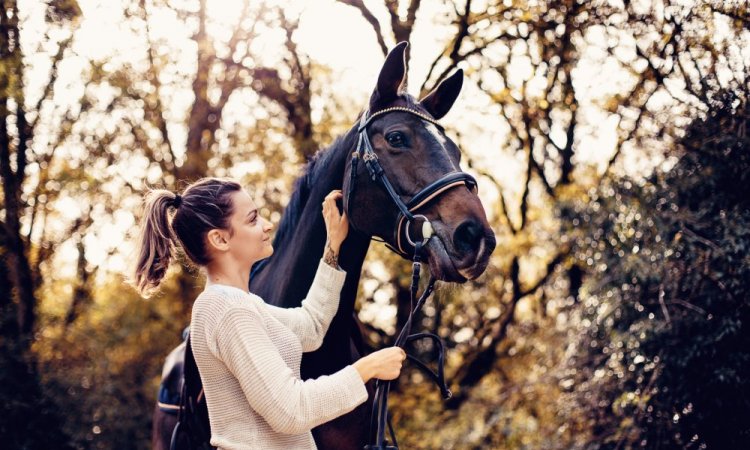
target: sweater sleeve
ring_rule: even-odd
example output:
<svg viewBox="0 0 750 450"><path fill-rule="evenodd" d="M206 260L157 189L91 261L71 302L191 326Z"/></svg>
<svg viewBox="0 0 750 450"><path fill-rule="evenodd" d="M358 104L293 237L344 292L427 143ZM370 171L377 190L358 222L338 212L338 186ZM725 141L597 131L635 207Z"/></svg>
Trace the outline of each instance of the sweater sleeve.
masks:
<svg viewBox="0 0 750 450"><path fill-rule="evenodd" d="M363 381L354 367L350 365L333 374L305 381L300 380L284 362L276 347L267 334L260 313L252 309L235 307L227 311L217 329L216 340L218 355L238 381L251 407L266 420L277 433L299 434L310 430L316 426L329 421L352 410L367 399L368 394Z"/></svg>
<svg viewBox="0 0 750 450"><path fill-rule="evenodd" d="M301 306L296 308L284 308L268 305L270 313L289 328L299 337L304 352L314 351L320 347L330 324L338 309L341 292L346 276L346 272L332 268L321 259L314 279L307 296L302 302Z"/></svg>

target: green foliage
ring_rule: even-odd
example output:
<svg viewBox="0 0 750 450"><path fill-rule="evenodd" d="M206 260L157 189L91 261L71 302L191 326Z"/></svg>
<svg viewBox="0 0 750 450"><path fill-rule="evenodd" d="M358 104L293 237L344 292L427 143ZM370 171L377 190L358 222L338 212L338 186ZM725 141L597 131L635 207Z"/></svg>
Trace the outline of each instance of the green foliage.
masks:
<svg viewBox="0 0 750 450"><path fill-rule="evenodd" d="M583 226L577 230L581 261L587 261L595 273L587 285L589 292L581 306L580 338L569 360L568 377L577 382L568 399L584 411L582 419L591 427L586 448L743 448L750 438L746 412L750 406L750 331L750 266L747 252L750 247L750 141L745 131L750 123L750 109L744 92L726 93L712 100L706 118L693 121L682 141L674 167L639 184L627 179L603 187L588 204L580 205L577 212Z"/></svg>
<svg viewBox="0 0 750 450"><path fill-rule="evenodd" d="M116 276L100 285L93 294L94 301L74 323L66 324L63 316L55 313L59 307L54 300L69 297L63 295L67 281L63 279L51 285L46 292L44 334L35 347L45 378L46 394L66 412L64 426L73 448L130 449L141 449L150 447L151 416L155 402L163 363L166 356L181 340L181 332L189 321L189 305L179 298L178 273L172 273L158 297L145 300Z"/></svg>

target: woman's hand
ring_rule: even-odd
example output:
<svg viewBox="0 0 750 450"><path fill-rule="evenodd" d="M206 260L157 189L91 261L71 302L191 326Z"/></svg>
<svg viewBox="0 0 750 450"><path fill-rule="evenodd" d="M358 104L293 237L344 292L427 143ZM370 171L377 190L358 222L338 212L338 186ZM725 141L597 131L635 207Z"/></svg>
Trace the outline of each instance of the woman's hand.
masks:
<svg viewBox="0 0 750 450"><path fill-rule="evenodd" d="M402 348L394 346L379 350L360 359L353 363L353 367L357 370L365 383L373 378L384 380L391 380L395 379L399 376L403 362L406 358L406 354Z"/></svg>
<svg viewBox="0 0 750 450"><path fill-rule="evenodd" d="M336 204L336 200L342 198L344 194L339 190L334 190L326 196L322 204L323 215L327 232L327 241L324 253L324 260L333 267L337 267L338 256L341 245L347 236L349 229L349 223L345 213L341 215Z"/></svg>

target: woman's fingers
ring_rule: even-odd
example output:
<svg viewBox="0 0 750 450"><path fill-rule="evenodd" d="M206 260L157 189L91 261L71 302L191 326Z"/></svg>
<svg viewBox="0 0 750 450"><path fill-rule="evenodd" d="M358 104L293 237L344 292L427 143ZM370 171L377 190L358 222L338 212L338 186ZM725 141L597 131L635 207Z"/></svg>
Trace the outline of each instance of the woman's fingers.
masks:
<svg viewBox="0 0 750 450"><path fill-rule="evenodd" d="M337 199L343 198L343 193L339 190L334 190L327 195L322 203L324 213L329 212L334 212L339 213L338 208L335 203Z"/></svg>
<svg viewBox="0 0 750 450"><path fill-rule="evenodd" d="M349 227L348 220L345 213L340 212L336 202L339 199L343 198L342 190L333 190L325 197L322 203L322 212L325 222L328 236L328 240L332 242L334 246L338 247L347 236Z"/></svg>
<svg viewBox="0 0 750 450"><path fill-rule="evenodd" d="M335 205L336 200L344 197L340 190L334 190L325 197L322 203L324 210L329 209Z"/></svg>
<svg viewBox="0 0 750 450"><path fill-rule="evenodd" d="M342 195L342 191L340 190L333 190L326 196L329 197L337 197Z"/></svg>

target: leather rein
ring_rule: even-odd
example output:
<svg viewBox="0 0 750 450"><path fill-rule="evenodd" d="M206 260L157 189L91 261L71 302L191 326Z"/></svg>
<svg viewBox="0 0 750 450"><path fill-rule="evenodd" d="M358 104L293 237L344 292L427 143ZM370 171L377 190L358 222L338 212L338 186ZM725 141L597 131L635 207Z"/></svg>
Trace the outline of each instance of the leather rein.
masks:
<svg viewBox="0 0 750 450"><path fill-rule="evenodd" d="M443 130L442 126L434 119L414 109L403 107L390 107L371 114L364 113L359 123L357 146L352 154L351 165L351 176L347 201L347 205L351 206L355 189L359 160L363 161L371 180L381 185L385 190L399 211L396 222L395 237L396 247L386 244L393 252L413 261L410 295L410 315L397 337L394 345L403 348L410 342L423 339L431 339L438 349L438 358L437 371L433 371L419 359L407 353L408 359L416 364L440 388L442 397L448 400L452 395L444 380L444 347L441 339L433 333L424 333L410 334L414 317L434 290L436 279L431 277L423 293L417 298L420 276L423 249L433 235L433 228L428 218L416 212L431 201L450 189L461 186L467 186L471 191L476 192L477 182L470 174L458 171L449 173L431 183L412 196L409 201L404 202L386 176L367 133L368 126L378 117L393 112L407 112ZM370 430L366 450L398 450L397 443L388 412L388 397L391 381L376 380L374 398L371 415ZM415 227L420 233L421 237L411 236L410 226L422 219L421 227ZM392 445L385 439L386 425L389 429Z"/></svg>

